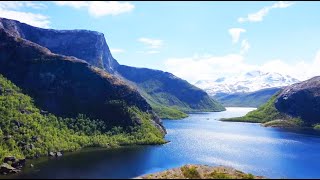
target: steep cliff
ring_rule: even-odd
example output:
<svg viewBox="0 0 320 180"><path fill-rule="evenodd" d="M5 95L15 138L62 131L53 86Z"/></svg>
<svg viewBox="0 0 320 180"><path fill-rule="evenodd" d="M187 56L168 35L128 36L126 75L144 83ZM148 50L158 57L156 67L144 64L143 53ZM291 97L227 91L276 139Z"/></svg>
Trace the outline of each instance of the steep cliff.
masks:
<svg viewBox="0 0 320 180"><path fill-rule="evenodd" d="M35 27L22 23L18 21L0 18L0 28L3 29L11 35L25 39L40 45L41 46L48 48L51 52L68 56L73 56L86 61L90 64L97 67L104 69L109 72L114 72L114 70L118 65L117 61L111 55L110 51L103 34L98 32L85 30L62 30L44 29Z"/></svg>
<svg viewBox="0 0 320 180"><path fill-rule="evenodd" d="M172 118L172 119L184 117L187 115L183 112L206 111L221 111L226 109L221 104L211 98L202 90L193 86L187 82L168 73L161 71L144 68L143 69L119 65L118 63L112 56L103 34L95 31L79 30L57 30L37 28L17 21L0 18L0 27L13 36L25 39L47 48L53 53L76 57L89 63L90 65L101 68L110 73L120 77L128 83L132 83L139 91L143 96L151 105L162 118ZM154 91L148 87L150 86L157 91Z"/></svg>
<svg viewBox="0 0 320 180"><path fill-rule="evenodd" d="M141 124L141 120L133 113L128 109L131 107L136 107L141 111L152 115L152 122L162 131L164 131L159 118L153 112L151 107L139 93L114 76L101 69L91 65L84 61L77 58L54 54L47 49L37 44L19 37L15 37L9 34L0 28L0 73L24 90L29 95L35 99L35 104L42 109L63 117L73 117L79 114L84 114L93 119L100 119L104 121L107 127L111 128L115 126L129 127Z"/></svg>

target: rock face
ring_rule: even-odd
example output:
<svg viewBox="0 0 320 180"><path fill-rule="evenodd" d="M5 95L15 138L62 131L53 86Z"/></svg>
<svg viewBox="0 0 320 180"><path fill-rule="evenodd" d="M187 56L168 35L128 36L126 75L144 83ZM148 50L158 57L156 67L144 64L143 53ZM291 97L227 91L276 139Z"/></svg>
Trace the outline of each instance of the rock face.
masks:
<svg viewBox="0 0 320 180"><path fill-rule="evenodd" d="M6 19L4 18L0 18L0 28L5 30L11 35L25 39L38 44L49 49L52 53L61 54L68 56L74 56L78 58L86 61L90 64L97 67L104 69L109 72L114 72L114 68L116 68L118 64L116 60L112 56L103 34L98 32L85 30L60 30L44 29L35 27L13 20Z"/></svg>
<svg viewBox="0 0 320 180"><path fill-rule="evenodd" d="M74 117L80 114L84 114L93 119L100 119L104 121L108 127L117 126L131 126L139 123L122 108L126 107L135 106L140 110L144 112L153 113L151 107L139 93L134 89L130 87L116 77L99 68L93 66L82 60L72 57L54 54L50 50L30 41L17 37L11 35L0 27L0 73L5 76L21 88L34 99L37 106L52 113L62 116Z"/></svg>
<svg viewBox="0 0 320 180"><path fill-rule="evenodd" d="M285 88L278 96L275 102L275 106L279 111L290 115L294 117L301 117L305 123L310 124L319 123L320 121L319 116L320 118L320 76L301 82L301 83L294 84Z"/></svg>
<svg viewBox="0 0 320 180"><path fill-rule="evenodd" d="M195 87L187 82L168 73L161 71L148 69L144 68L142 69L126 66L120 66L116 60L112 56L103 34L98 32L85 30L57 30L37 28L17 21L1 18L0 19L0 27L13 36L25 39L47 48L53 53L69 56L73 56L85 61L91 65L101 68L112 74L123 76L124 80L128 79L136 85L140 86L142 83L148 86L150 78L155 79L155 82L151 82L156 88L157 92L149 92L144 85L144 89L148 96L152 96L156 95L158 96L152 99L157 103L168 106L176 106L181 108L179 109L198 111L220 111L225 109L218 102L214 101L202 90ZM147 76L153 74L142 82L141 81L143 79L135 79L141 76ZM45 74L44 76L49 80L53 78L53 74ZM159 87L156 87L158 82L160 82ZM185 95L192 95L190 96L183 96Z"/></svg>

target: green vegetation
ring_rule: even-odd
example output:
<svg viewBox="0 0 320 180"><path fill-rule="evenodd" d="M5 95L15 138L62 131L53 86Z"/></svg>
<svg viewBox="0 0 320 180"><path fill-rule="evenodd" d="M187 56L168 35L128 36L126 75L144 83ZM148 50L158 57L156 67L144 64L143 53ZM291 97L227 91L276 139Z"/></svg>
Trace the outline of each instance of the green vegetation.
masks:
<svg viewBox="0 0 320 180"><path fill-rule="evenodd" d="M232 179L232 176L228 175L228 174L223 172L219 172L215 170L216 171L214 171L208 175L207 176L206 178L209 179Z"/></svg>
<svg viewBox="0 0 320 180"><path fill-rule="evenodd" d="M289 128L300 127L304 126L304 125L303 121L299 118L294 118L287 115L278 111L275 107L274 105L277 95L281 92L278 92L278 93L271 97L269 101L256 110L252 111L248 113L244 116L243 117L227 118L222 118L221 121L243 122L261 123L265 123L263 125L267 127L278 127Z"/></svg>
<svg viewBox="0 0 320 180"><path fill-rule="evenodd" d="M0 160L7 156L15 156L18 158L31 158L38 155L45 155L50 151L73 151L85 147L95 146L104 147L115 147L124 145L139 144L159 144L164 143L163 135L156 127L151 124L151 114L141 112L137 107L127 107L126 110L131 116L140 120L141 124L140 126L129 127L130 131L125 130L121 127L114 127L109 131L102 120L92 120L80 114L77 118L64 118L58 117L52 114L46 114L34 106L32 98L22 93L20 89L0 74Z"/></svg>
<svg viewBox="0 0 320 180"><path fill-rule="evenodd" d="M180 119L186 117L186 113L196 112L211 111L222 111L226 109L218 102L212 98L207 95L204 91L177 77L172 74L166 72L144 68L138 68L121 65L116 69L129 83L137 88L142 96L143 96L152 107L159 116L160 118L173 119Z"/></svg>
<svg viewBox="0 0 320 180"><path fill-rule="evenodd" d="M316 130L320 130L320 124L315 124L313 128Z"/></svg>
<svg viewBox="0 0 320 180"><path fill-rule="evenodd" d="M295 128L302 127L303 123L303 121L301 119L297 118L292 118L289 120L274 120L267 122L263 123L263 126L268 127L274 127L291 128Z"/></svg>
<svg viewBox="0 0 320 180"><path fill-rule="evenodd" d="M192 179L200 179L201 177L195 166L187 167L189 166L185 166L181 167L181 170L185 178Z"/></svg>
<svg viewBox="0 0 320 180"><path fill-rule="evenodd" d="M160 118L165 119L180 119L188 117L189 116L185 113L174 108L170 108L165 106L151 104L151 105L153 109L157 114Z"/></svg>
<svg viewBox="0 0 320 180"><path fill-rule="evenodd" d="M140 94L142 95L151 106L152 108L157 114L161 119L169 119L173 120L182 119L188 117L188 114L185 113L181 111L174 107L169 107L159 103L155 101L153 97L152 97L143 90L141 89L139 89Z"/></svg>
<svg viewBox="0 0 320 180"><path fill-rule="evenodd" d="M147 179L265 179L265 177L259 176L255 176L251 174L247 174L233 168L221 166L211 167L213 166L199 165L186 165L179 168L170 169L165 171L147 175L138 178Z"/></svg>
<svg viewBox="0 0 320 180"><path fill-rule="evenodd" d="M224 118L220 120L224 121L245 122L262 123L264 123L272 120L281 119L288 119L288 116L279 112L275 107L274 104L277 94L273 96L272 96L270 100L266 103L256 110L250 112L246 114L246 115L242 117L228 118Z"/></svg>

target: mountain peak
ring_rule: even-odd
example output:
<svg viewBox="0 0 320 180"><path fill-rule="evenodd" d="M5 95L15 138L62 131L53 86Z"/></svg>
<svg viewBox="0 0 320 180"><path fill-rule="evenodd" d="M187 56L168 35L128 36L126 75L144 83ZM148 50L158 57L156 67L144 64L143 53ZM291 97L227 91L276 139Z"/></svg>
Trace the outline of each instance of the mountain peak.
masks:
<svg viewBox="0 0 320 180"><path fill-rule="evenodd" d="M288 75L283 75L279 73L273 72L265 72L257 70L255 71L251 71L229 77L222 77L215 80L204 80L206 81L199 80L195 85L205 90L209 94L213 96L218 93L225 93L229 94L236 93L243 93L252 92L263 89L268 88L278 87L282 87L287 86L298 82L300 81Z"/></svg>

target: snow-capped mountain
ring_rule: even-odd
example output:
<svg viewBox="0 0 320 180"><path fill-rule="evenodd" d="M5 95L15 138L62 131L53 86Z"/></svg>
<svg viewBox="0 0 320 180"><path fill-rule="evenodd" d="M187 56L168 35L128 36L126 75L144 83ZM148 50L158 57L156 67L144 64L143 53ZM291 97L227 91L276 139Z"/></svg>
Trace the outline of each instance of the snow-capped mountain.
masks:
<svg viewBox="0 0 320 180"><path fill-rule="evenodd" d="M218 93L225 93L229 94L236 93L240 93L253 92L262 89L276 87L281 87L293 84L300 81L287 75L283 75L278 73L257 71L253 71L230 77L222 77L215 80L203 80L197 81L194 85L206 91L210 95L214 96Z"/></svg>

